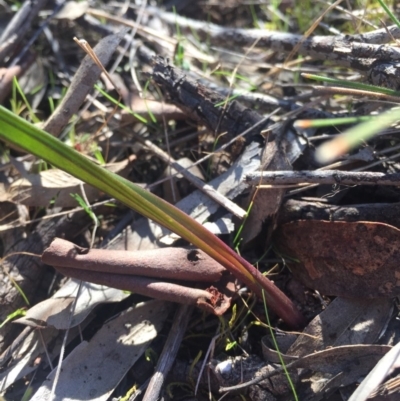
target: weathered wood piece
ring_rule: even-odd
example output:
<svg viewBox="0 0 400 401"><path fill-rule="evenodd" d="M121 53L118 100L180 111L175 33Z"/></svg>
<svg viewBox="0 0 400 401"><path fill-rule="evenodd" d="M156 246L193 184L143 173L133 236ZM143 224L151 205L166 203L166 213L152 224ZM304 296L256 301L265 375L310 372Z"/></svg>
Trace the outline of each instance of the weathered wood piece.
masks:
<svg viewBox="0 0 400 401"><path fill-rule="evenodd" d="M59 105L44 125L43 129L57 137L68 123L72 115L76 114L89 92L93 90L94 85L100 76L101 70L90 57L86 55L74 76L70 86L66 94L63 98ZM108 36L102 39L93 49L101 63L105 66L110 60L112 55L127 31L127 29L122 29L119 33Z"/></svg>
<svg viewBox="0 0 400 401"><path fill-rule="evenodd" d="M321 184L344 185L400 185L400 173L393 173L389 174L378 172L345 171L337 170L300 171L293 171L268 171L251 173L246 176L246 182L256 185L270 184L273 185L308 184Z"/></svg>
<svg viewBox="0 0 400 401"><path fill-rule="evenodd" d="M239 135L261 121L263 117L253 110L245 107L240 103L234 100L231 102L226 103L226 98L207 88L198 82L191 79L181 70L170 65L164 58L157 56L154 60L154 64L152 76L155 82L161 86L166 91L172 102L176 104L193 118L205 124L213 131L217 134L224 132L228 133L229 139ZM265 122L264 126L258 126L250 133L254 135L258 133L269 124Z"/></svg>
<svg viewBox="0 0 400 401"><path fill-rule="evenodd" d="M262 49L271 50L289 55L293 52L311 57L316 60L332 61L335 65L339 65L357 70L367 75L369 82L375 85L384 86L396 90L400 87L400 52L397 47L385 44L399 37L399 28L392 26L387 28L385 33L382 29L361 35L305 36L301 34L286 33L261 29L228 28L211 23L193 20L177 16L172 13L162 12L152 7L148 11L158 16L173 26L179 25L181 31L188 32L195 30L198 37L211 45L222 47L230 46L245 47L255 46Z"/></svg>
<svg viewBox="0 0 400 401"><path fill-rule="evenodd" d="M400 227L400 203L384 203L345 205L340 206L328 204L320 202L311 202L295 200L289 200L282 205L279 216L279 224L283 224L295 220L314 220L337 221L344 221L348 222L365 221L385 223L396 227Z"/></svg>

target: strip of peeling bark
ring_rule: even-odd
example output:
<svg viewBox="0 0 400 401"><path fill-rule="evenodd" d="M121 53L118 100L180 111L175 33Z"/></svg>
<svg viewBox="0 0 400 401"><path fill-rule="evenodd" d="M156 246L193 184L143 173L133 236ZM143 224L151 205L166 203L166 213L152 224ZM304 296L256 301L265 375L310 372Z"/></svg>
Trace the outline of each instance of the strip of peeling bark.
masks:
<svg viewBox="0 0 400 401"><path fill-rule="evenodd" d="M162 281L152 278L131 275L100 272L70 268L56 266L57 271L66 276L101 285L104 285L162 300L189 305L195 305L208 312L217 315L222 315L230 306L230 298L226 295L221 293L213 286L206 289L200 289L188 287L180 284Z"/></svg>
<svg viewBox="0 0 400 401"><path fill-rule="evenodd" d="M153 277L160 279L170 279L197 282L218 282L227 270L221 265L202 251L198 249L172 248L165 248L143 251L126 251L82 248L68 241L56 237L47 249L43 252L42 261L48 265L100 272L138 276Z"/></svg>

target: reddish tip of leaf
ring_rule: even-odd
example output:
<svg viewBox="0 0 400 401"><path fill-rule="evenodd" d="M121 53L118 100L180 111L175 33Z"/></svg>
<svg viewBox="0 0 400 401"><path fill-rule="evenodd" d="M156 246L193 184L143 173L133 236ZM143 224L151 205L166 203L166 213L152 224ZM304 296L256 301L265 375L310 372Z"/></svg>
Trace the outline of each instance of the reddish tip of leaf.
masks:
<svg viewBox="0 0 400 401"><path fill-rule="evenodd" d="M295 128L300 128L304 129L309 128L312 126L312 120L299 120L295 122L294 125Z"/></svg>

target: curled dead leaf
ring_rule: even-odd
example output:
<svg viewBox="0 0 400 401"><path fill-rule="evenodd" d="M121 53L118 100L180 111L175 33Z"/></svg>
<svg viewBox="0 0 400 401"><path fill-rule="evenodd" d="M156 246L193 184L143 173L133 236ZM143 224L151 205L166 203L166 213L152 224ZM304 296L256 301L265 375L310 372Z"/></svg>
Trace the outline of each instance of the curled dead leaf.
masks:
<svg viewBox="0 0 400 401"><path fill-rule="evenodd" d="M399 266L400 250L400 230L387 224L372 222L333 222L313 220L312 221L298 220L280 226L276 233L275 240L276 247L285 259L293 274L307 286L317 290L326 295L332 295L350 298L365 298L392 297L400 295L400 270Z"/></svg>

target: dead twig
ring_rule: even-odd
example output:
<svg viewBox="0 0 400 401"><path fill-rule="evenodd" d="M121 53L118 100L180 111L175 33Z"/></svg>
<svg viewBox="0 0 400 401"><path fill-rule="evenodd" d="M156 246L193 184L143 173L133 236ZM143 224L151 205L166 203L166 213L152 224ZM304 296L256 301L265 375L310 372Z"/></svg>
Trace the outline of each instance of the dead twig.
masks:
<svg viewBox="0 0 400 401"><path fill-rule="evenodd" d="M258 48L291 54L295 49L300 54L311 57L316 60L329 60L339 65L367 73L368 79L372 84L383 86L396 90L400 85L400 51L397 47L381 44L388 42L388 38L392 33L394 38L400 37L399 28L389 27L390 33L384 33L380 30L364 35L311 36L304 39L304 35L256 29L226 28L218 25L177 16L172 13L162 12L155 8L147 8L148 12L161 18L172 26L179 25L181 30L189 33L194 30L199 38L214 46L220 46L225 47L227 43L231 46L250 47L256 40Z"/></svg>
<svg viewBox="0 0 400 401"><path fill-rule="evenodd" d="M196 187L209 196L209 197L229 211L238 218L243 219L246 215L247 212L240 207L229 199L220 193L208 184L203 182L203 181L190 172L190 170L183 167L176 161L170 157L167 153L162 150L157 146L150 141L145 139L144 145L150 150L158 156L165 162L167 163L179 173L183 175L187 179Z"/></svg>
<svg viewBox="0 0 400 401"><path fill-rule="evenodd" d="M400 173L389 174L376 172L368 172L332 170L319 170L315 171L267 171L251 173L246 176L245 181L250 184L255 185L259 184L262 189L264 184L277 185L306 184L321 184L344 185L391 185L393 186L400 185Z"/></svg>
<svg viewBox="0 0 400 401"><path fill-rule="evenodd" d="M335 222L338 221L352 222L361 221L367 221L385 223L396 227L400 227L400 203L380 203L344 205L334 205L316 201L302 201L290 199L283 204L279 216L279 224L283 224L295 220L323 220Z"/></svg>
<svg viewBox="0 0 400 401"><path fill-rule="evenodd" d="M225 111L226 98L207 88L198 82L188 78L183 71L170 65L167 60L161 57L156 57L153 61L154 65L152 75L153 80L165 90L173 103L177 105L189 115L193 118L201 121L209 127L215 134L227 132L230 139L257 125L264 118L254 110L245 107L237 101L231 101ZM250 136L260 132L264 128L270 124L267 120L263 126L258 126L249 132Z"/></svg>
<svg viewBox="0 0 400 401"><path fill-rule="evenodd" d="M175 315L173 324L171 328L166 342L157 364L155 371L150 381L145 394L144 393L143 401L155 401L159 399L161 389L165 381L165 379L171 368L174 362L179 349L193 310L193 306L185 305L180 306Z"/></svg>
<svg viewBox="0 0 400 401"><path fill-rule="evenodd" d="M43 0L33 1L29 0L29 1L24 2L22 6L14 16L3 32L0 38L0 60L4 60L17 48L18 44L22 41L29 30L34 20L37 16L42 8L47 4L47 0Z"/></svg>

